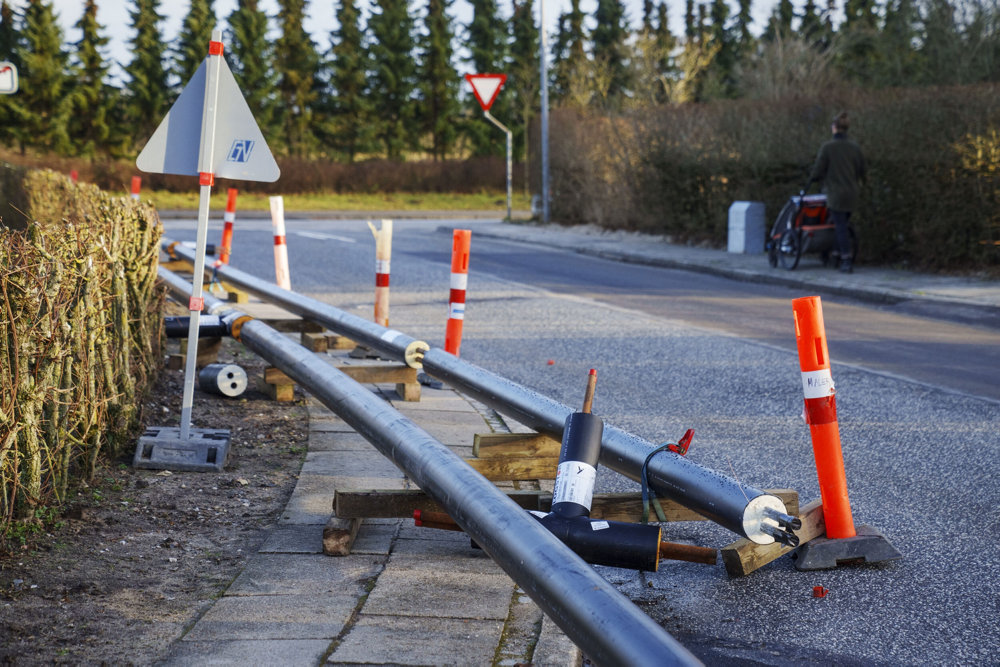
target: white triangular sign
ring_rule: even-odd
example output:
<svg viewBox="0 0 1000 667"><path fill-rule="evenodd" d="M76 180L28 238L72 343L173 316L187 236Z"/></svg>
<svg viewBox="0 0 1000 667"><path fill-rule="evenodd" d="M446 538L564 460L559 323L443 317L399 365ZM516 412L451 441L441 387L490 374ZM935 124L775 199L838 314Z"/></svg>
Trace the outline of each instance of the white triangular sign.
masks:
<svg viewBox="0 0 1000 667"><path fill-rule="evenodd" d="M501 87L507 79L506 74L468 74L464 76L470 84L477 99L484 111L489 111L497 96Z"/></svg>
<svg viewBox="0 0 1000 667"><path fill-rule="evenodd" d="M227 63L221 58L212 172L216 177L251 181L274 182L280 177L280 171ZM198 176L200 172L198 167L203 110L205 102L206 60L199 67L145 146L135 162L143 172Z"/></svg>

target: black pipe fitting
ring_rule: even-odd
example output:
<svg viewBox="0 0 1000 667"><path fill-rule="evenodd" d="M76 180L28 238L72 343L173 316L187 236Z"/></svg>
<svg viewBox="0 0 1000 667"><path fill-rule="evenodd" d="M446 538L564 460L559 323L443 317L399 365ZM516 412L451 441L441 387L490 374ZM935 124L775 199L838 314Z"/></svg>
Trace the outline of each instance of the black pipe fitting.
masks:
<svg viewBox="0 0 1000 667"><path fill-rule="evenodd" d="M588 563L614 567L655 572L658 568L661 528L657 525L626 523L622 522L590 519L582 516L567 517L554 513L531 512L552 534Z"/></svg>
<svg viewBox="0 0 1000 667"><path fill-rule="evenodd" d="M223 323L220 317L211 315L200 315L199 320L198 338L221 338L229 335L228 327ZM189 334L190 317L186 316L178 317L164 317L164 327L167 338L187 338Z"/></svg>

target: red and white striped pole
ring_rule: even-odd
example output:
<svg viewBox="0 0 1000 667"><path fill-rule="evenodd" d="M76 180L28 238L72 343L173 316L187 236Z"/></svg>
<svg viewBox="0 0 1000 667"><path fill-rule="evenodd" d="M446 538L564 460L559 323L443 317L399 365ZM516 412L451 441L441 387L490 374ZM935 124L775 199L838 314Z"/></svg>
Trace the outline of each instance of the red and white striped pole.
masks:
<svg viewBox="0 0 1000 667"><path fill-rule="evenodd" d="M283 203L283 196L273 196L269 198L274 236L274 252L276 279L276 284L286 290L291 290L288 256L287 250Z"/></svg>
<svg viewBox="0 0 1000 667"><path fill-rule="evenodd" d="M462 230L456 229L453 233L453 248L451 268L449 306L449 317L447 323L445 342L445 351L458 356L460 351L465 309L471 235L471 230Z"/></svg>
<svg viewBox="0 0 1000 667"><path fill-rule="evenodd" d="M374 322L387 328L389 324L389 293L391 253L393 221L384 218L381 222L381 228L377 229L371 222L367 223L375 238L376 248L375 300L374 309Z"/></svg>
<svg viewBox="0 0 1000 667"><path fill-rule="evenodd" d="M233 226L235 219L235 212L237 195L238 191L234 188L228 188L228 194L227 203L223 219L224 223L220 247L219 256L215 263L215 267L223 265L228 265L230 260L233 231Z"/></svg>
<svg viewBox="0 0 1000 667"><path fill-rule="evenodd" d="M131 180L131 198L135 200L140 200L141 183L141 179L142 180L140 176L133 176Z"/></svg>

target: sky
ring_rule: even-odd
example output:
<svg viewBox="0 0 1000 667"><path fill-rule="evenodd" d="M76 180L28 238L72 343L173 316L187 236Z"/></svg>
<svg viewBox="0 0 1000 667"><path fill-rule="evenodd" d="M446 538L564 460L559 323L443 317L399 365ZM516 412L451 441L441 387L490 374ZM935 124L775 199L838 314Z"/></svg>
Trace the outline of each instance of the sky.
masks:
<svg viewBox="0 0 1000 667"><path fill-rule="evenodd" d="M128 41L132 35L129 13L134 3L127 0L98 0L98 21L105 28L104 35L110 38L108 55L120 64L126 64L131 58L128 49ZM338 2L334 0L308 0L305 30L311 35L321 52L327 51L330 44L330 35L336 24L334 16ZM72 26L80 20L85 0L53 0L53 5L65 32L67 43L79 40L79 31ZM161 25L166 43L170 43L178 34L189 4L186 0L166 0L161 3L160 13L167 18ZM543 0L545 4L545 21L551 36L555 28L558 15L569 10L570 0ZM667 0L672 31L675 35L683 33L683 17L686 0ZM756 0L753 11L755 33L761 31L776 0ZM468 25L472 15L471 5L464 0L454 0L451 13L459 24ZM220 30L225 28L225 18L236 8L237 0L215 0L215 8ZM642 16L642 0L625 0L626 12L633 25L638 25ZM272 16L277 13L278 5L276 0L259 0L260 8ZM597 0L581 0L581 11L592 16ZM511 0L497 0L502 15L510 16ZM13 8L20 9L27 4L27 0L8 0ZM359 5L365 12L370 0L359 0ZM422 0L411 0L411 7L423 6ZM536 19L537 21L539 0L535 0ZM735 0L729 0L735 14L736 8ZM0 54L0 59L6 58L8 54Z"/></svg>

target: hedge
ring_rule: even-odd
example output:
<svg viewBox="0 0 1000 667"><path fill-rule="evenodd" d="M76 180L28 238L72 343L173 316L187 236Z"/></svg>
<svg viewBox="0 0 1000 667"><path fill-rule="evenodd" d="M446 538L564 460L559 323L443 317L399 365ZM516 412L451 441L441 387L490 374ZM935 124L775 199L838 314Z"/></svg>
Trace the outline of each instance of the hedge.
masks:
<svg viewBox="0 0 1000 667"><path fill-rule="evenodd" d="M852 217L860 236L862 262L909 266L914 269L1000 273L1000 85L838 92L825 99L791 99L780 102L730 101L701 105L665 106L611 118L564 109L553 111L550 138L553 218L564 223L583 223L666 235L677 241L725 246L728 208L736 200L764 201L769 225L785 202L803 187L820 143L828 139L831 119L839 110L848 110L853 120L850 135L861 144L870 168L861 207Z"/></svg>
<svg viewBox="0 0 1000 667"><path fill-rule="evenodd" d="M0 528L14 519L31 519L39 508L65 500L75 478L89 479L101 454L118 455L133 441L140 427L142 398L152 382L160 364L162 293L155 285L161 224L152 207L122 196L111 196L90 185L76 184L53 171L27 171L7 166L0 169L0 377Z"/></svg>

